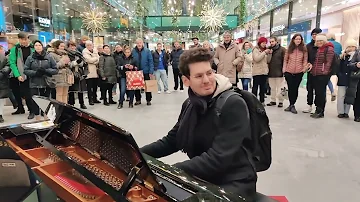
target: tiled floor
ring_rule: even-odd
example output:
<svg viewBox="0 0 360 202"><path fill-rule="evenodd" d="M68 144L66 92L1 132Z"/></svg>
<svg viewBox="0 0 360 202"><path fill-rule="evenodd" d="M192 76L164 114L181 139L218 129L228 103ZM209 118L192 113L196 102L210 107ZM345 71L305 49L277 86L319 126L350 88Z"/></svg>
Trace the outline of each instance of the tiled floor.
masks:
<svg viewBox="0 0 360 202"><path fill-rule="evenodd" d="M286 195L291 202L337 202L358 201L360 197L360 123L355 123L352 119L342 120L336 118L336 103L328 101L325 119L314 120L307 114L300 113L296 115L284 112L276 107L266 107L269 115L274 136L273 141L273 163L270 170L259 174L258 191L268 195ZM119 110L114 106L97 105L89 107L88 111L114 123L119 126L131 132L140 146L144 145L164 136L177 120L182 102L186 99L187 93L174 92L170 94L153 94L153 106L142 105L132 109L126 108ZM5 114L6 123L0 125L24 122L27 121L25 116L14 116L8 115L13 111L11 107L6 107ZM170 164L187 159L183 152L161 159ZM306 106L306 91L301 89L297 107L299 111ZM173 86L171 74L168 82Z"/></svg>

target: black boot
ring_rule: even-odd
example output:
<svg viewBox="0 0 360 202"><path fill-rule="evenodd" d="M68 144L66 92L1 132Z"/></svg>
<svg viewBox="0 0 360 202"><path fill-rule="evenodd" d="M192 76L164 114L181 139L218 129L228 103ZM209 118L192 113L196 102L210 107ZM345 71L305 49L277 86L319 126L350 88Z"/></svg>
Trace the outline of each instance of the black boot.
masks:
<svg viewBox="0 0 360 202"><path fill-rule="evenodd" d="M109 104L116 104L118 103L112 100L114 99L109 99Z"/></svg>
<svg viewBox="0 0 360 202"><path fill-rule="evenodd" d="M12 113L12 115L25 114L25 112L24 108L17 108L17 110L16 111Z"/></svg>
<svg viewBox="0 0 360 202"><path fill-rule="evenodd" d="M320 111L316 111L315 113L310 116L311 117L316 119L323 118L324 118L324 112Z"/></svg>
<svg viewBox="0 0 360 202"><path fill-rule="evenodd" d="M36 116L35 115L34 113L30 113L28 117L26 118L31 119L32 119Z"/></svg>
<svg viewBox="0 0 360 202"><path fill-rule="evenodd" d="M117 108L120 109L124 108L123 107L123 103L121 102L120 101Z"/></svg>
<svg viewBox="0 0 360 202"><path fill-rule="evenodd" d="M105 106L109 106L110 105L105 98L104 100L103 98L103 103Z"/></svg>
<svg viewBox="0 0 360 202"><path fill-rule="evenodd" d="M129 103L129 108L133 108L133 106L134 108L133 103Z"/></svg>
<svg viewBox="0 0 360 202"><path fill-rule="evenodd" d="M4 123L4 120L2 115L0 115L0 123Z"/></svg>
<svg viewBox="0 0 360 202"><path fill-rule="evenodd" d="M356 122L360 122L360 117L357 117L353 120Z"/></svg>
<svg viewBox="0 0 360 202"><path fill-rule="evenodd" d="M136 101L135 104L135 106L140 105L141 105L141 101Z"/></svg>
<svg viewBox="0 0 360 202"><path fill-rule="evenodd" d="M80 104L80 108L82 109L86 109L88 108L84 105L86 104Z"/></svg>

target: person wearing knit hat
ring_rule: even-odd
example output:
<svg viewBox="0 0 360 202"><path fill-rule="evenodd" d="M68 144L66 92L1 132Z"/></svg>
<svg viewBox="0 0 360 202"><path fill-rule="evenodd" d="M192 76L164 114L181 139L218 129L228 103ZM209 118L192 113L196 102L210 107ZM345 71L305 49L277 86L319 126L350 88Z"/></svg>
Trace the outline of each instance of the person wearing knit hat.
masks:
<svg viewBox="0 0 360 202"><path fill-rule="evenodd" d="M356 50L356 47L358 47L358 43L354 40L350 39L346 41L346 51L350 55L349 59L349 61L351 57L351 61L348 63L348 67L350 70L350 74L349 72L350 77L348 85L346 92L344 103L346 104L353 105L354 117L354 121L356 122L360 122L360 68L360 49Z"/></svg>
<svg viewBox="0 0 360 202"><path fill-rule="evenodd" d="M256 97L258 94L258 88L260 88L259 97L260 95L260 102L265 106L264 102L265 100L266 86L267 78L269 70L267 60L268 55L272 53L272 50L266 48L267 43L267 39L264 37L260 37L257 44L258 44L253 50L252 56L253 58L253 67L252 71L253 79L253 85L252 92Z"/></svg>
<svg viewBox="0 0 360 202"><path fill-rule="evenodd" d="M348 89L350 81L350 78L351 68L349 68L349 64L350 64L352 59L355 54L357 45L356 41L353 39L348 39L345 43L345 49L341 55L340 56L340 64L339 71L337 74L338 80L337 84L338 86L338 90L337 94L338 94L337 106L338 118L349 118L350 104L346 104L345 99L346 92ZM356 89L356 85L355 85L353 89Z"/></svg>
<svg viewBox="0 0 360 202"><path fill-rule="evenodd" d="M323 118L325 109L326 101L326 87L332 74L332 63L335 56L334 48L333 44L327 41L327 37L321 33L316 36L316 41L317 51L315 54L315 62L309 66L309 70L312 77L311 84L315 90L315 101L316 109L315 113L310 116L313 118Z"/></svg>
<svg viewBox="0 0 360 202"><path fill-rule="evenodd" d="M315 45L316 36L321 33L322 33L322 30L320 28L316 28L311 31L312 41L306 45L306 47L308 54L308 68L310 69L313 64L314 64L317 50L317 48ZM312 75L308 73L307 76L307 82L306 87L308 92L307 95L307 102L308 106L304 111L303 109L303 113L311 113L312 111L312 106L314 102L314 87L315 86L311 85L312 77Z"/></svg>
<svg viewBox="0 0 360 202"><path fill-rule="evenodd" d="M328 42L326 35L320 34L319 33L316 37L316 42L321 41L325 42L324 43Z"/></svg>
<svg viewBox="0 0 360 202"><path fill-rule="evenodd" d="M317 36L315 35L322 33L322 29L318 28L314 28L311 33L312 37L313 35ZM313 38L314 40L314 37Z"/></svg>

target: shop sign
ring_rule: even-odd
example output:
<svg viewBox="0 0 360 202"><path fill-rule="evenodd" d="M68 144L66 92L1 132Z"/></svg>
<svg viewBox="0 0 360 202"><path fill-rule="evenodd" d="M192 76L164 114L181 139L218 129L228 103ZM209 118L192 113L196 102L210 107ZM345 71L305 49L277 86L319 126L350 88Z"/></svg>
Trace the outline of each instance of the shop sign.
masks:
<svg viewBox="0 0 360 202"><path fill-rule="evenodd" d="M272 28L271 32L272 34L279 31L283 31L286 27L283 23L282 25L276 26Z"/></svg>
<svg viewBox="0 0 360 202"><path fill-rule="evenodd" d="M46 27L50 27L51 21L50 23L50 19L46 18L38 17L38 21L40 25L41 26Z"/></svg>

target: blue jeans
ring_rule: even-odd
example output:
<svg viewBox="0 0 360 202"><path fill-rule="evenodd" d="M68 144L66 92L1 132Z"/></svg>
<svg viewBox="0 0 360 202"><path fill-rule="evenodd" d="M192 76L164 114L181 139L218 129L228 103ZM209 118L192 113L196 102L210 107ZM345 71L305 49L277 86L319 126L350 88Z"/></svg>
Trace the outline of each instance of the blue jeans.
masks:
<svg viewBox="0 0 360 202"><path fill-rule="evenodd" d="M166 70L158 70L154 71L154 72L157 82L158 87L158 91L161 91L161 86L160 79L162 82L164 87L164 91L168 91L168 80L166 72Z"/></svg>
<svg viewBox="0 0 360 202"><path fill-rule="evenodd" d="M119 86L120 92L119 103L123 103L125 99L125 97L126 91L127 93L128 92L127 96L129 97L130 101L130 103L133 103L134 97L134 95L135 91L133 90L129 90L127 91L126 86L126 78L119 78Z"/></svg>
<svg viewBox="0 0 360 202"><path fill-rule="evenodd" d="M241 78L242 86L243 86L243 90L244 90L248 91L249 85L249 84L251 81L251 79L249 78Z"/></svg>
<svg viewBox="0 0 360 202"><path fill-rule="evenodd" d="M329 89L331 92L331 94L334 94L334 88L332 83L330 79L327 85Z"/></svg>

